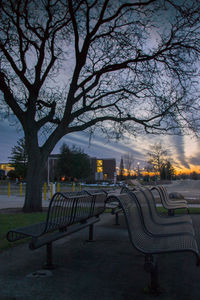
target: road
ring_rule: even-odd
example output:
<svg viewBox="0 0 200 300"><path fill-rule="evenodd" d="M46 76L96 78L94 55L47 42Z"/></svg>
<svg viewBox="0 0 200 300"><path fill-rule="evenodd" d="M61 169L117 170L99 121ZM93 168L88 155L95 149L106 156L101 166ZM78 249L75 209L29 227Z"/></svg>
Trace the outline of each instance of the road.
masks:
<svg viewBox="0 0 200 300"><path fill-rule="evenodd" d="M180 192L189 203L190 204L195 204L196 207L200 205L200 180L176 180L178 181L174 181L170 184L164 186L167 188L168 193L173 192ZM13 208L22 208L24 203L24 196L12 196L12 194L9 198L7 195L0 195L0 209ZM46 200L43 199L42 203L43 207L48 207L49 203L49 200ZM47 198L48 199L49 199L50 194Z"/></svg>

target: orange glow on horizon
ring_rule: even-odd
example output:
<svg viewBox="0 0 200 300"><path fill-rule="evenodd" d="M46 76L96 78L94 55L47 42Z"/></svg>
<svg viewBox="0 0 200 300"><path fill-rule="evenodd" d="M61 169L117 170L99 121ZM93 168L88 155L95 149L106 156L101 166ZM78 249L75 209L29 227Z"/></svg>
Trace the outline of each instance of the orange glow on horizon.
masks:
<svg viewBox="0 0 200 300"><path fill-rule="evenodd" d="M193 166L189 169L184 167L180 168L181 167L174 167L175 173L175 175L179 175L184 174L189 175L194 172L197 172L195 173L200 174L200 165L196 167L194 166ZM141 175L145 176L146 175L153 176L157 174L154 172L148 172L141 168L139 171ZM135 170L131 170L130 173L131 176L138 175L138 172ZM127 175L128 177L128 173L127 169L124 169L123 175L126 177ZM117 176L118 175L120 175L120 171L119 167L116 167Z"/></svg>
<svg viewBox="0 0 200 300"><path fill-rule="evenodd" d="M200 166L196 167L194 166L189 169L184 167L181 168L175 167L174 166L175 172L176 175L182 174L186 174L188 175L194 172L198 173L199 175L200 173Z"/></svg>

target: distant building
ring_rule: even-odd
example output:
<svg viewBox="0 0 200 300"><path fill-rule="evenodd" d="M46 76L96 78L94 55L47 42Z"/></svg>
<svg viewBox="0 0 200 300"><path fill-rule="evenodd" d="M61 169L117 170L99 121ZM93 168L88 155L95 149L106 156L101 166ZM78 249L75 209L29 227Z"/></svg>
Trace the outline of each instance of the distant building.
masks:
<svg viewBox="0 0 200 300"><path fill-rule="evenodd" d="M12 164L8 163L0 163L0 170L4 171L6 176L7 174L10 170L14 170L15 168L10 165ZM3 173L2 171L1 173Z"/></svg>
<svg viewBox="0 0 200 300"><path fill-rule="evenodd" d="M91 161L91 165L93 176L96 181L104 181L109 180L109 181L114 179L114 177L116 170L116 161L114 158L110 158L104 159L106 158L99 158L94 157L90 158Z"/></svg>
<svg viewBox="0 0 200 300"><path fill-rule="evenodd" d="M109 159L102 158L90 157L90 160L92 172L92 180L100 181L104 181L109 180L107 181L113 180L116 173L116 160L113 158L107 158ZM57 160L59 159L60 155L61 154L51 154L48 159L46 171L46 178L47 182L55 181L59 178L57 178L56 170Z"/></svg>

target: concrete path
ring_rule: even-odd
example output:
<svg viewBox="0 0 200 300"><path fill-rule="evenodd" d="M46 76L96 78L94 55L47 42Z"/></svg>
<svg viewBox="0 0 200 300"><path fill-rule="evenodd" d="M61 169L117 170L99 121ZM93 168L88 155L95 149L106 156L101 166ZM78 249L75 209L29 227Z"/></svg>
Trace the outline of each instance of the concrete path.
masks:
<svg viewBox="0 0 200 300"><path fill-rule="evenodd" d="M153 298L144 292L144 288L148 286L149 282L149 275L145 272L143 267L144 261L144 255L135 250L129 240L127 229L123 215L120 215L120 226L114 225L114 217L110 214L103 214L100 221L94 227L95 241L91 243L87 243L88 233L88 228L57 241L53 245L53 255L56 268L48 272L42 268L45 261L45 247L32 251L28 247L28 243L16 246L4 251L0 251L0 300L118 300L149 300ZM164 291L158 298L162 300L200 300L200 267L196 267L196 263L195 256L189 252L187 253L165 254L158 256L159 274L159 278L160 284ZM0 194L0 209L5 208L14 208L22 207L24 202L24 198L15 196L7 197ZM192 215L197 242L200 250L200 215ZM49 201L43 201L43 206L48 206Z"/></svg>
<svg viewBox="0 0 200 300"><path fill-rule="evenodd" d="M29 249L27 244L21 245L0 253L0 300L101 300L134 300L153 299L150 295L144 293L144 288L148 286L149 280L149 275L143 270L144 259L143 255L134 249L129 240L127 231L123 216L120 216L120 226L113 225L115 217L105 213L95 227L95 241L91 243L86 242L88 235L88 228L54 243L53 251L56 268L48 272L42 268L45 258L45 247L32 251ZM163 300L200 300L200 269L195 264L196 260L192 253L177 253L175 254L163 254L158 257L160 285L165 291L157 298ZM200 220L199 216L193 216L198 242L200 239L199 231L200 225Z"/></svg>
<svg viewBox="0 0 200 300"><path fill-rule="evenodd" d="M0 195L0 209L13 208L22 208L24 203L24 196L12 196L12 194L9 198L7 195ZM42 206L44 207L48 207L49 203L49 200L44 200L43 198L42 202Z"/></svg>
<svg viewBox="0 0 200 300"><path fill-rule="evenodd" d="M188 202L190 207L200 207L200 180L178 180L180 181L175 181L171 184L165 185L167 189L168 193L173 192L177 192L181 193ZM15 196L11 195L9 198L7 195L0 195L0 209L13 208L22 208L24 203L24 196ZM42 199L42 203L43 207L48 207L49 203L50 196L50 192L48 196L47 194L47 200Z"/></svg>

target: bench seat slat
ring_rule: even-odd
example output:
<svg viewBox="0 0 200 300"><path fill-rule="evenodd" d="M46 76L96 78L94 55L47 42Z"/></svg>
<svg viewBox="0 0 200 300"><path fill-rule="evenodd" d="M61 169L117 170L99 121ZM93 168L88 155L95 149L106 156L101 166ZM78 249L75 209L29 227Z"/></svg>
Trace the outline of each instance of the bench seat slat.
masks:
<svg viewBox="0 0 200 300"><path fill-rule="evenodd" d="M46 223L44 222L40 222L42 223L37 223L29 226L18 228L11 230L7 233L7 237L8 241L13 242L20 239L28 237L37 237L41 235L44 231Z"/></svg>
<svg viewBox="0 0 200 300"><path fill-rule="evenodd" d="M93 217L84 222L86 223L78 223L71 226L70 226L63 231L55 231L52 233L47 234L32 240L29 245L30 249L32 249L33 250L43 246L50 242L52 242L71 234L81 230L87 227L100 221L101 220L97 217Z"/></svg>

